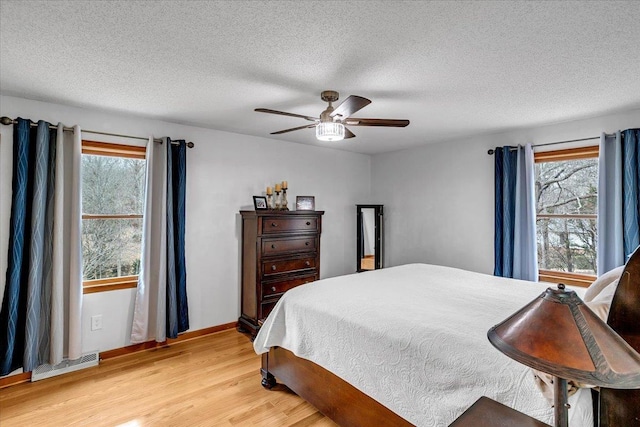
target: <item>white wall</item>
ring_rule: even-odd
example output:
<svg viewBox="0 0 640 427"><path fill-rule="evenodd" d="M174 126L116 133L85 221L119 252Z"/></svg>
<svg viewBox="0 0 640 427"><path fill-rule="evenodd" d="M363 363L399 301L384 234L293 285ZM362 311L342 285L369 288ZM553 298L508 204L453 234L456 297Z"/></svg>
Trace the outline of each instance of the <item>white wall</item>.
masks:
<svg viewBox="0 0 640 427"><path fill-rule="evenodd" d="M195 148L188 150L186 243L189 310L191 330L195 330L236 321L239 315L240 294L239 288L241 222L238 213L240 209L253 209L252 195L263 195L267 186L286 179L289 184L288 198L290 208L295 205L295 195L315 195L316 209L325 211L321 244L321 278L355 272L355 204L369 197L371 171L370 156L331 149L315 147L153 120L9 97L0 95L0 115L4 116L46 120L53 123L62 122L67 126L78 124L84 129L140 136L183 138L195 142ZM100 351L127 346L131 323L134 289L84 295L83 312L83 350ZM0 292L4 290L7 261L7 246L10 210L11 182L12 126L0 126ZM103 314L103 330L90 332L90 316ZM85 138L97 140L98 136L84 133Z"/></svg>
<svg viewBox="0 0 640 427"><path fill-rule="evenodd" d="M493 270L494 191L494 160L486 151L497 146L531 143L535 144L599 136L603 132L609 133L617 130L640 127L640 109L628 112L535 128L450 141L397 152L375 155L372 160L372 200L385 205L385 267L412 262L423 262L451 266L491 274ZM582 144L598 144L596 140Z"/></svg>

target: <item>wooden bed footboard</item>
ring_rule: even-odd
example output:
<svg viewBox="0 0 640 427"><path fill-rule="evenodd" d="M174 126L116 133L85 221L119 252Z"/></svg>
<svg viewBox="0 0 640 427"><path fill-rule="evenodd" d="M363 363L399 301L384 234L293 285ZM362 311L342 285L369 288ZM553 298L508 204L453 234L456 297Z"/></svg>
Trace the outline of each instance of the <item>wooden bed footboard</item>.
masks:
<svg viewBox="0 0 640 427"><path fill-rule="evenodd" d="M414 426L390 410L337 376L314 363L305 359L299 358L289 351L280 347L272 347L269 352L262 355L262 385L269 389L275 385L274 377L342 427L362 427L366 426L391 427Z"/></svg>

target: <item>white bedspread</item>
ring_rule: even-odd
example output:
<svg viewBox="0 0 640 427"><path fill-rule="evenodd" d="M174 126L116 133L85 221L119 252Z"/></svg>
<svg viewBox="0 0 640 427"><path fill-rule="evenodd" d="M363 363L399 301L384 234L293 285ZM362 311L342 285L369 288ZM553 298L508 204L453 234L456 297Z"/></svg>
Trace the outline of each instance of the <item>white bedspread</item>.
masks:
<svg viewBox="0 0 640 427"><path fill-rule="evenodd" d="M281 299L265 322L254 342L255 351L260 354L275 346L280 346L329 370L414 424L421 426L447 426L480 397L484 395L548 423L553 422L553 411L534 384L531 370L505 356L491 345L487 338L487 331L542 293L549 285L502 278L445 267L420 264L402 266L322 280L290 290ZM582 390L570 398L570 425L576 427L592 427L591 395L589 390Z"/></svg>

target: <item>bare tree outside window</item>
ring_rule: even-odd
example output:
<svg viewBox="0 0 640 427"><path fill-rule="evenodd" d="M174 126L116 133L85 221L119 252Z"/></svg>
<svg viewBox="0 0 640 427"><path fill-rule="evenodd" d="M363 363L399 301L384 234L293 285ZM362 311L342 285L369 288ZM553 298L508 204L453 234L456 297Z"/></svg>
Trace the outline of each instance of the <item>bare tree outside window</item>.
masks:
<svg viewBox="0 0 640 427"><path fill-rule="evenodd" d="M82 159L83 224L82 235L83 263L83 281L135 275L139 274L142 231L142 219L144 195L145 160L111 156L83 154Z"/></svg>
<svg viewBox="0 0 640 427"><path fill-rule="evenodd" d="M596 275L596 250L597 234L596 230L597 208L597 158L588 158L536 163L536 202L539 269L592 275Z"/></svg>

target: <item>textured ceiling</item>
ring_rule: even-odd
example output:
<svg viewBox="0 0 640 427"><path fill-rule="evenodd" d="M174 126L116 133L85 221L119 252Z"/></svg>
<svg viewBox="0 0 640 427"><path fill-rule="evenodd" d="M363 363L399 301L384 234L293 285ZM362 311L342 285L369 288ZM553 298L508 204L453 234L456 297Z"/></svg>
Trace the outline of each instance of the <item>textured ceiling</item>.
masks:
<svg viewBox="0 0 640 427"><path fill-rule="evenodd" d="M299 1L0 1L0 88L1 94L125 113L239 133L368 153L384 152L471 135L555 123L640 107L640 2L547 2ZM352 127L357 138L336 143L318 143L311 128L277 136L268 135L274 131L310 123L300 119L253 112L254 107L263 107L317 117L326 105L318 95L327 88L339 91L342 99L353 93L374 101L354 116L373 118L410 119L407 129Z"/></svg>

